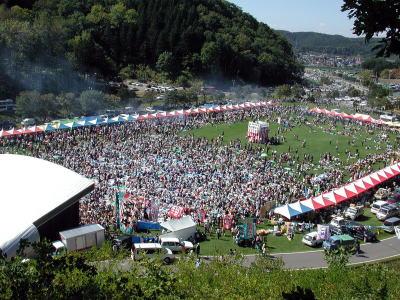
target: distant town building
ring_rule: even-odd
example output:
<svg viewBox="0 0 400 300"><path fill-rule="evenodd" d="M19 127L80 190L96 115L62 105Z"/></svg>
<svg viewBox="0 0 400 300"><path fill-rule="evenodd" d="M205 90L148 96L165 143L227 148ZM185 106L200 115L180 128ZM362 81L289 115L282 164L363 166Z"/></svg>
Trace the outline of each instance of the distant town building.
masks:
<svg viewBox="0 0 400 300"><path fill-rule="evenodd" d="M15 104L13 100L11 99L7 99L3 100L0 100L0 113L4 112L9 113L14 112L15 110Z"/></svg>

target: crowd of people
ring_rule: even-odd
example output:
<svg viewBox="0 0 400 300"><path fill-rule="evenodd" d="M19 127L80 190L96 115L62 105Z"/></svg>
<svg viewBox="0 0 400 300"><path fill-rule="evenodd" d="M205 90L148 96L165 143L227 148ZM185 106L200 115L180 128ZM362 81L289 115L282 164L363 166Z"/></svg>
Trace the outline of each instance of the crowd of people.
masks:
<svg viewBox="0 0 400 300"><path fill-rule="evenodd" d="M239 140L226 141L223 133L212 140L194 137L188 131L195 128L222 123L232 123L243 120L276 120L285 115L289 126L282 126L274 138L283 142L294 134L290 132L297 126L308 123L311 131L318 127L324 130L340 125L344 132L356 132L362 130L380 131L385 132L391 130L377 125L361 126L352 121L310 114L304 106L272 106L248 110L225 112L119 124L114 125L85 127L72 130L4 138L0 140L0 153L20 153L40 158L60 164L95 181L95 189L80 201L80 217L82 223L98 223L108 227L115 224L118 213L115 206L116 194L123 187L125 192L143 200L149 205L132 205L133 209L125 209L122 219L125 226L131 226L139 219L148 218L150 214L145 209L157 207L158 219L165 218L172 207L181 207L198 219L200 210L208 217L229 214L238 219L249 217L259 217L263 206L269 203L275 206L299 200L340 185L347 177L357 178L371 171L371 165L377 163L388 164L395 156L393 149L358 159L346 167L346 161L341 161L331 153L325 153L319 158L309 154L300 155L298 148L278 153L271 144L265 148L255 144L244 144ZM314 170L315 165L321 166L325 176L318 176ZM302 147L308 147L305 140ZM260 155L267 152L267 157Z"/></svg>

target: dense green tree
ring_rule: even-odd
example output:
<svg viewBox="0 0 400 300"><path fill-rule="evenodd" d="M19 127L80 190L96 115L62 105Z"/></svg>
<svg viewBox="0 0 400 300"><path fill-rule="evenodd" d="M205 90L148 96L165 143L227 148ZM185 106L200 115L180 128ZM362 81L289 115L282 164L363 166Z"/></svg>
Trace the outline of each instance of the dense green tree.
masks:
<svg viewBox="0 0 400 300"><path fill-rule="evenodd" d="M399 20L400 2L396 0L387 0L383 1L369 0L345 0L341 11L348 11L349 18L354 19L354 23L353 32L359 36L365 36L366 41L369 41L375 34L385 33L386 36L382 39L381 44L378 48L379 50L378 55L383 56L390 56L391 54L400 55L400 30Z"/></svg>
<svg viewBox="0 0 400 300"><path fill-rule="evenodd" d="M361 91L356 88L352 86L347 90L347 95L351 97L360 97L362 93L361 92Z"/></svg>
<svg viewBox="0 0 400 300"><path fill-rule="evenodd" d="M279 86L275 89L274 96L279 99L286 99L291 97L292 95L292 93L290 85L283 85Z"/></svg>
<svg viewBox="0 0 400 300"><path fill-rule="evenodd" d="M39 92L35 91L30 91L32 92L22 92L16 99L16 112L19 116L27 118L28 117L36 116L40 116L40 111L42 110L41 101L41 96Z"/></svg>
<svg viewBox="0 0 400 300"><path fill-rule="evenodd" d="M359 78L363 86L367 87L370 86L373 82L373 72L370 70L362 70L358 75Z"/></svg>
<svg viewBox="0 0 400 300"><path fill-rule="evenodd" d="M99 91L93 90L89 90L81 93L80 98L79 96L79 101L81 108L82 113L86 115L92 114L96 114L98 111L104 107L105 98L105 94Z"/></svg>
<svg viewBox="0 0 400 300"><path fill-rule="evenodd" d="M156 67L158 71L167 73L169 75L173 74L174 72L175 65L173 55L171 52L164 52L160 54L157 61Z"/></svg>
<svg viewBox="0 0 400 300"><path fill-rule="evenodd" d="M370 58L362 63L362 67L365 69L372 70L376 76L379 76L381 72L385 69L392 69L396 68L400 66L400 62L398 61L390 61L386 59L382 58Z"/></svg>
<svg viewBox="0 0 400 300"><path fill-rule="evenodd" d="M334 99L339 97L340 95L339 91L337 90L330 90L332 91L328 91L326 96L329 98Z"/></svg>

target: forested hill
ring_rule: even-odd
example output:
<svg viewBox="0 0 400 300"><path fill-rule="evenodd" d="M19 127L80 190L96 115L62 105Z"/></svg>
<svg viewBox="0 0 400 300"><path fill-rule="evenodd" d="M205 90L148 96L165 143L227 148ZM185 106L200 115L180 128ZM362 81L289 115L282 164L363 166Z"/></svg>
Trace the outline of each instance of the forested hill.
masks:
<svg viewBox="0 0 400 300"><path fill-rule="evenodd" d="M289 40L296 51L305 52L311 51L312 52L343 55L356 55L369 56L373 55L372 49L377 43L379 39L372 39L370 43L366 44L364 38L349 38L339 35L332 35L313 32L291 32L279 30L277 31Z"/></svg>
<svg viewBox="0 0 400 300"><path fill-rule="evenodd" d="M61 0L36 0L30 9L30 1L7 0L8 8L4 5L0 10L0 47L3 51L0 61L10 64L3 68L12 80L17 72L37 70L44 66L52 68L52 72L42 72L42 78L46 74L63 71L66 64L82 73L96 73L108 78L118 75L121 70L129 66L133 69L140 65L147 65L158 71L163 72L173 79L183 74L187 76L214 76L228 79L235 78L250 82L264 84L275 84L295 80L302 70L296 61L290 44L280 35L227 1L219 0ZM29 89L29 78L22 83ZM56 86L43 83L41 86L46 88ZM75 81L71 79L65 83L72 85ZM24 8L10 5L21 4Z"/></svg>

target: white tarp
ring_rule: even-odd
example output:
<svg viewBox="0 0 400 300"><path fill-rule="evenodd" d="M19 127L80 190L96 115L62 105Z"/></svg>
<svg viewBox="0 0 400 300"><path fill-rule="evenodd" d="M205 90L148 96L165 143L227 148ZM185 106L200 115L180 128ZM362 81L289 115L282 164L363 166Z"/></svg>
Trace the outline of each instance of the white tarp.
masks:
<svg viewBox="0 0 400 300"><path fill-rule="evenodd" d="M161 223L160 226L168 231L167 233L161 235L160 238L169 237L177 238L181 240L186 240L191 237L193 237L196 232L196 224L190 216L185 216L180 219L176 219L170 220L166 222Z"/></svg>
<svg viewBox="0 0 400 300"><path fill-rule="evenodd" d="M37 229L34 225L32 225L25 230L14 237L15 238L8 241L6 241L0 242L0 250L4 253L2 254L6 254L7 258L10 258L15 256L18 249L19 249L20 239L24 239L31 243L38 242L40 239L39 233ZM25 249L25 253L27 256L30 250L31 252L31 247Z"/></svg>

